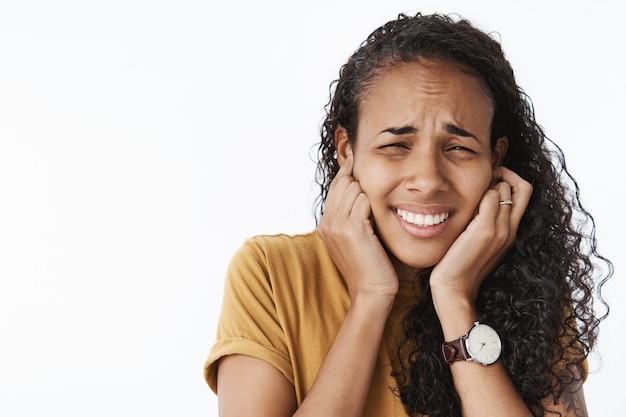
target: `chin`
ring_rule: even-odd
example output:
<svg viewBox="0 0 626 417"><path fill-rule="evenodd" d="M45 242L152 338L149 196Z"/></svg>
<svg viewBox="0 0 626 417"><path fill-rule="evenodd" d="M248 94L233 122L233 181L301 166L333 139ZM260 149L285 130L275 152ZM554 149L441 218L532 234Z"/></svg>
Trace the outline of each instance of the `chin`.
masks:
<svg viewBox="0 0 626 417"><path fill-rule="evenodd" d="M430 239L418 241L412 238L407 239L405 235L395 235L389 236L388 242L394 242L390 245L381 233L377 233L388 254L396 266L402 268L409 268L413 270L424 270L432 268L442 259L450 247L452 243L445 239Z"/></svg>

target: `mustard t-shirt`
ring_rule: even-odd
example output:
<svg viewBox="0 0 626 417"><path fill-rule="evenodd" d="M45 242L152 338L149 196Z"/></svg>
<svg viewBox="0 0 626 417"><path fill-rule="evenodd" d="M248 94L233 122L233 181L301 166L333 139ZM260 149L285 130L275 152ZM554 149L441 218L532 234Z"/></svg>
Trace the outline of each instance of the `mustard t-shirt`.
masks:
<svg viewBox="0 0 626 417"><path fill-rule="evenodd" d="M317 233L312 233L290 236L286 235L258 236L247 240L234 256L227 272L222 309L218 325L217 339L205 364L205 377L210 387L217 393L217 362L221 357L232 354L243 354L259 358L275 366L294 385L298 404L301 404L312 385L342 323L350 304L347 288ZM400 400L392 391L397 385L391 373L397 362L397 345L402 336L400 322L417 297L412 285L404 285L389 316L363 416L407 416Z"/></svg>

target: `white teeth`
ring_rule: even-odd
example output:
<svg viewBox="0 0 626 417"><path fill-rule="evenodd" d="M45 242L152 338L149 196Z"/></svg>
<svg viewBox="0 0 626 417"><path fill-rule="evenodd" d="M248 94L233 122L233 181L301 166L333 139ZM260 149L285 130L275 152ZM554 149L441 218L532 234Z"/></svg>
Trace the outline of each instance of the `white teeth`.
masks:
<svg viewBox="0 0 626 417"><path fill-rule="evenodd" d="M408 211L397 209L397 213L401 218L410 223L414 224L418 226L431 226L439 224L446 220L450 214L447 212L434 215L429 214L425 215L413 213Z"/></svg>

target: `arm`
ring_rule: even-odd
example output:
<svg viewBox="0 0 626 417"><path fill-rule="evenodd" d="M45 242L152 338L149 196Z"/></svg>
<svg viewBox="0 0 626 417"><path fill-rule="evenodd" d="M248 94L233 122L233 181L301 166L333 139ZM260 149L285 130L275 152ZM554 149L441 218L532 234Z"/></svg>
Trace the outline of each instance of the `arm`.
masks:
<svg viewBox="0 0 626 417"><path fill-rule="evenodd" d="M250 416L286 417L291 416L362 416L366 399L384 328L385 319L391 304L379 303L377 308L374 300L365 300L353 303L309 393L298 410L293 386L276 368L260 359L242 355L225 356L219 363L218 386L219 416L223 417Z"/></svg>
<svg viewBox="0 0 626 417"><path fill-rule="evenodd" d="M219 365L218 380L218 393L220 416L225 417L250 415L261 416L323 416L360 417L363 413L379 351L386 321L393 304L398 287L397 276L390 261L371 226L369 202L352 177L352 156L345 161L331 186L326 203L326 210L318 228L319 233L335 263L345 279L351 299L351 304L335 339L310 390L298 409L293 386L278 370L261 360L239 355L223 358Z"/></svg>
<svg viewBox="0 0 626 417"><path fill-rule="evenodd" d="M550 415L565 417L588 417L588 416L582 384L570 390L566 389L557 405L552 399L544 399L543 404L547 412L547 416L552 416Z"/></svg>
<svg viewBox="0 0 626 417"><path fill-rule="evenodd" d="M398 289L398 279L390 260L373 230L370 219L371 211L369 201L352 175L353 155L349 152L330 188L324 215L317 230L325 244L334 262L342 273L347 285L351 301L346 317L310 391L295 415L299 417L310 416L326 416L357 417L362 416L382 339L384 328Z"/></svg>
<svg viewBox="0 0 626 417"><path fill-rule="evenodd" d="M457 393L459 396L463 417L479 416L484 417L495 416L505 416L509 417L518 416L532 416L514 386L502 361L498 361L490 366L483 366L474 362L457 361L450 365L451 372ZM478 313L473 306L469 305L462 306L461 302L452 308L455 301L447 303L451 308L439 308L438 312L444 333L444 339L448 341L453 340L466 333L478 318Z"/></svg>
<svg viewBox="0 0 626 417"><path fill-rule="evenodd" d="M233 355L222 358L219 363L218 382L218 397L219 413L220 417L251 416L264 416L285 417L292 416L297 407L294 387L283 374L270 364L260 359L243 355Z"/></svg>
<svg viewBox="0 0 626 417"><path fill-rule="evenodd" d="M478 213L466 229L453 244L444 257L433 269L430 280L433 301L446 341L451 341L467 333L479 316L475 303L481 282L495 266L513 244L519 223L524 213L532 191L531 186L514 173L501 167L493 171L498 184L486 192L478 208ZM451 372L464 417L515 416L530 416L531 414L513 385L504 364L499 360L494 364L486 367L473 362L456 362L450 365ZM500 205L499 201L513 199L513 205Z"/></svg>
<svg viewBox="0 0 626 417"><path fill-rule="evenodd" d="M295 415L299 417L310 416L335 416L339 417L362 416L373 372L381 342L386 318L393 303L370 301L364 299L353 302L312 388Z"/></svg>
<svg viewBox="0 0 626 417"><path fill-rule="evenodd" d="M494 172L494 179L499 182L492 190L488 190L480 204L478 213L462 235L457 239L437 266L433 269L430 282L433 301L446 341L451 341L467 333L479 316L475 303L481 282L496 265L513 244L518 227L532 193L532 187L518 176L505 168L499 167ZM450 365L455 387L459 396L464 417L481 416L527 416L531 415L513 384L503 363L500 359L495 364L485 367L473 362L455 362ZM568 386L556 405L552 398L543 399L543 405L548 415L567 417L587 417L587 413L582 384ZM499 201L513 199L513 206L500 205Z"/></svg>

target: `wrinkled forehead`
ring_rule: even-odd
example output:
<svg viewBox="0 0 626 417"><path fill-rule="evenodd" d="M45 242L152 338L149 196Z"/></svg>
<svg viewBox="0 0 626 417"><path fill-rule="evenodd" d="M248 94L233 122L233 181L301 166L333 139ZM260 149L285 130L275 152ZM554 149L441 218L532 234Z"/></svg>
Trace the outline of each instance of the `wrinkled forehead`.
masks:
<svg viewBox="0 0 626 417"><path fill-rule="evenodd" d="M455 64L433 60L422 60L418 62L396 62L379 68L376 74L369 81L361 93L359 98L356 125L358 126L371 107L376 107L380 113L381 104L390 111L393 107L396 112L402 108L397 106L398 102L409 97L423 103L417 106L438 106L443 99L450 109L457 108L486 124L490 129L494 113L494 103L492 96L483 79L474 72ZM405 105L410 105L410 100Z"/></svg>
<svg viewBox="0 0 626 417"><path fill-rule="evenodd" d="M485 96L489 101L492 107L494 106L493 94L483 77L479 71L464 64L447 59L436 57L428 57L419 55L411 58L410 60L395 58L387 58L381 61L379 65L377 66L363 83L357 97L360 109L363 102L367 97L368 93L375 87L386 74L401 67L417 64L436 71L455 71L468 76L475 78L478 82Z"/></svg>

